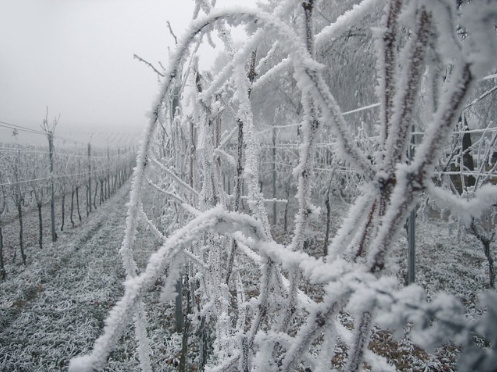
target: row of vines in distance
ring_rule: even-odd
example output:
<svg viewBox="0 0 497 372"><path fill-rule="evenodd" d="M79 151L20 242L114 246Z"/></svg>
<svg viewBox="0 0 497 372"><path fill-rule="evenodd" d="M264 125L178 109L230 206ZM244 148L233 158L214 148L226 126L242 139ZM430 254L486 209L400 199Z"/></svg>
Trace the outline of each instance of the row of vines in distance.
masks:
<svg viewBox="0 0 497 372"><path fill-rule="evenodd" d="M44 227L51 225L51 242L57 241L57 231L62 231L68 226L75 227L94 210L95 210L124 184L132 172L135 155L132 147L95 147L90 144L69 146L56 143L50 151L50 146L35 146L23 144L19 140L14 143L0 143L0 279L6 279L5 261L9 259L16 263L19 251L23 266L27 264L28 253L27 249L37 246L42 250L47 233ZM38 214L38 232L37 241L26 241L22 217L29 212ZM4 239L3 229L19 229L18 242ZM42 212L46 209L51 208L51 215ZM57 209L49 207L58 203Z"/></svg>

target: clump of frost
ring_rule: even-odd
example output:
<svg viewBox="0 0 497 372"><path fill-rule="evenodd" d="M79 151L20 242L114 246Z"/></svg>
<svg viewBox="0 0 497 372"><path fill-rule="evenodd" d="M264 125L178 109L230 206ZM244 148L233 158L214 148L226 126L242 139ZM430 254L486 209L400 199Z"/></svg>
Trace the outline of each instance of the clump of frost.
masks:
<svg viewBox="0 0 497 372"><path fill-rule="evenodd" d="M93 366L94 358L90 355L85 355L77 357L76 357L71 360L69 366L69 372L92 372L94 371Z"/></svg>

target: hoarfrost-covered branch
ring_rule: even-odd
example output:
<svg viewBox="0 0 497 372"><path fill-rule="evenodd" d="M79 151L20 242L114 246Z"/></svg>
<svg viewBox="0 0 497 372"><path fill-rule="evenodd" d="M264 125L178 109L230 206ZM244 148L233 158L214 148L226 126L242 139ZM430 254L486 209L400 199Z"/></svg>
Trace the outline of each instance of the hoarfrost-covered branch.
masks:
<svg viewBox="0 0 497 372"><path fill-rule="evenodd" d="M142 294L153 285L168 263L175 259L176 255L180 252L198 236L207 231L215 231L226 234L242 231L249 236L265 242L265 235L259 223L250 217L226 211L221 207L217 207L204 213L191 221L168 238L156 253L152 254L145 270L142 274L128 279L125 284L125 292L122 298L111 311L106 321L103 335L98 338L90 355L77 358L72 364L69 370L73 372L80 371L79 367L84 364L89 372L93 369L98 371L103 369L107 358L122 334L132 315L141 301Z"/></svg>
<svg viewBox="0 0 497 372"><path fill-rule="evenodd" d="M180 179L179 177L175 175L173 171L169 169L158 161L157 159L153 158L152 157L152 162L159 166L162 170L176 182L185 189L196 196L200 195L198 193L198 192L191 187Z"/></svg>
<svg viewBox="0 0 497 372"><path fill-rule="evenodd" d="M240 7L226 10L213 9L215 1L196 0L196 17L201 9L206 15L195 20L181 39L167 69L139 152L133 178L125 235L121 250L127 275L124 296L111 311L101 337L97 341L91 354L71 361L70 371L100 370L134 315L137 323L136 331L142 369L148 371L150 351L146 341L145 315L141 298L168 266L163 299L175 297L174 284L188 276L188 327L184 334L184 348L189 346L188 335L199 337L199 370L222 371L272 368L291 372L307 364L319 372L333 368L331 361L339 338L347 344L345 370L359 371L364 361L379 370L392 370L385 360L367 349L374 322L397 328L413 323L413 338L428 348L452 337L471 352L470 333L488 334L482 328L488 318L472 324L460 320L461 308L452 298L441 297L429 304L416 286L399 289L396 278L386 275L389 256L408 214L424 192L451 209L474 217L497 198L496 186L478 186L471 198L462 199L448 194L431 182L434 170L474 84L497 49L484 38L495 37L496 7L486 4L483 12L470 3L467 8L475 12L459 19L468 28L468 40L454 44L456 19L455 5L445 0L389 1L378 38L378 98L381 103L380 136L366 137L364 126L356 137L325 80L327 66L317 63L313 51L361 21L383 4L383 0L364 0L315 35L313 28L313 0L287 0L279 2L272 13ZM301 121L299 159L296 167L298 210L290 245L275 243L265 204L282 200L263 198L259 157L262 132L256 134L251 94L287 67L294 68L291 89L300 89L303 116L289 122ZM317 184L313 170L318 155L323 169L332 168L331 177L348 177L361 183L350 211L333 239L326 257L316 258L304 250L309 221L316 209L311 203L312 189ZM187 88L186 81L178 81L191 43L201 44L201 34L217 30L230 57L225 67L213 78L198 71L198 58L192 57L186 72L192 85L191 114L185 116L181 111L171 125L169 142L153 156L154 132L162 110L173 110L166 99L175 83ZM426 118L424 135L409 165L405 158L427 65L451 63L446 84ZM151 186L192 213L194 219L178 211L176 203L168 203L173 227L181 226L166 239L143 211L143 192L150 163L157 165L159 182L148 180ZM144 271L137 276L132 250L140 218L162 244L156 253L152 254ZM243 46L235 51L226 21L247 26L251 35ZM480 371L495 358L494 346L478 354L479 361L466 356L465 363ZM255 75L273 56L284 59L254 83ZM329 129L334 139L327 145L315 146L319 128ZM345 330L337 315L346 310L354 321L354 332ZM229 191L235 177L234 212L227 212L225 187ZM322 296L313 299L301 290L304 285L322 288ZM483 140L451 157L467 155L484 145ZM277 159L275 154L273 164L295 164L295 159ZM240 213L242 200L248 200L248 215ZM228 108L235 118L224 121L223 108ZM255 270L258 282L256 287L247 279ZM229 143L235 133L239 133L236 148ZM345 163L337 158L347 160L345 172L333 170ZM269 51L257 64L258 50ZM427 53L436 53L436 62L427 60ZM230 125L226 134L221 141L221 128ZM242 175L248 187L243 197ZM489 310L497 308L488 296ZM206 333L216 336L211 345ZM166 191L158 185L172 184ZM273 149L283 148L273 140ZM478 175L485 171L479 163Z"/></svg>
<svg viewBox="0 0 497 372"><path fill-rule="evenodd" d="M474 192L473 197L469 198L463 198L448 192L434 185L433 182L429 181L426 186L426 191L430 196L434 197L437 203L440 203L440 206L449 210L456 215L463 216L468 222L473 218L478 218L491 206L497 204L497 186L490 184L484 185Z"/></svg>

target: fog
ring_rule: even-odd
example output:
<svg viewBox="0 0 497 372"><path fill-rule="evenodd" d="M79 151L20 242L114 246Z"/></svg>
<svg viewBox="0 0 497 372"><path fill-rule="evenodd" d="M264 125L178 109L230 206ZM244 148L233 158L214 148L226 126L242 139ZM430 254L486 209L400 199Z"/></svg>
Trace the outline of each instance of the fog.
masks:
<svg viewBox="0 0 497 372"><path fill-rule="evenodd" d="M6 123L39 130L48 106L48 121L61 114L56 134L78 141L87 141L92 134L93 140L100 139L115 141L125 138L138 138L147 120L146 114L158 89L157 76L149 67L133 58L134 53L158 66L158 61L167 64L170 48L174 48L174 39L166 26L169 20L175 33L180 37L192 17L194 1L188 0L0 0L0 121ZM29 138L29 134L21 131L17 137L12 137L12 130L0 127L0 142L6 142L14 138L19 141Z"/></svg>

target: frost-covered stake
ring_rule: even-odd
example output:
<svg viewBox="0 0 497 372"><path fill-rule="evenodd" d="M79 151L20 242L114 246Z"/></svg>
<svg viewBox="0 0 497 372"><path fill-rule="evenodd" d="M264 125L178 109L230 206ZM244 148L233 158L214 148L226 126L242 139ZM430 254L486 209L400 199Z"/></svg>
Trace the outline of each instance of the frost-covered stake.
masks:
<svg viewBox="0 0 497 372"><path fill-rule="evenodd" d="M91 192L92 174L91 145L92 144L88 143L87 148L87 160L88 164L87 177L88 183L87 181L86 188L87 192L86 193L86 210L87 218L90 213L91 213L92 209L91 202Z"/></svg>
<svg viewBox="0 0 497 372"><path fill-rule="evenodd" d="M4 245L3 238L3 221L4 215L6 211L7 199L6 192L6 188L4 185L5 180L3 176L4 172L0 171L0 229L0 279L4 280L6 277L6 272L4 262L4 253L3 249Z"/></svg>
<svg viewBox="0 0 497 372"><path fill-rule="evenodd" d="M42 128L46 135L48 140L49 146L49 155L50 177L51 199L50 205L51 211L51 234L52 242L56 242L57 238L55 223L55 189L54 180L55 176L54 171L54 149L53 138L55 129L58 123L60 118L60 113L58 117L54 118L52 124L49 124L48 119L48 106L47 109L46 116L43 121Z"/></svg>

